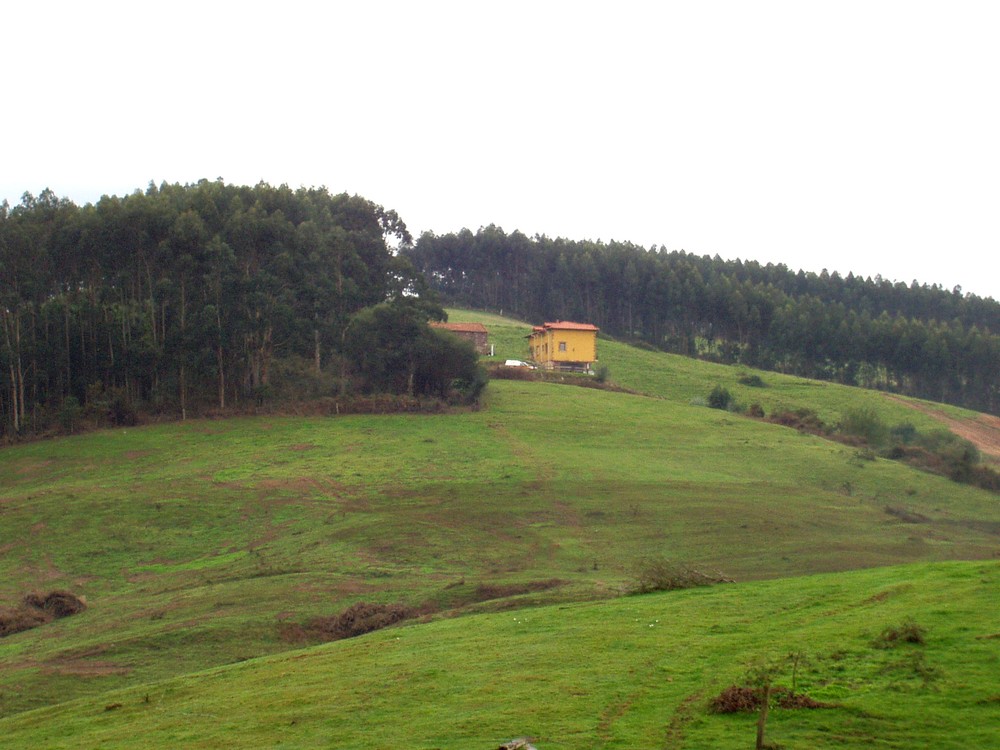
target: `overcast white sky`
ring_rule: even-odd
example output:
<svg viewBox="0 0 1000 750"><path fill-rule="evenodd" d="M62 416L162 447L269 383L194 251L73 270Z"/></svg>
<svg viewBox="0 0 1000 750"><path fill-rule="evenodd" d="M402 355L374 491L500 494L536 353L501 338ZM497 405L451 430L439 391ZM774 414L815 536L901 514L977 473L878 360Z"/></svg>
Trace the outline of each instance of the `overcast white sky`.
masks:
<svg viewBox="0 0 1000 750"><path fill-rule="evenodd" d="M414 233L486 226L579 239L617 239L704 254L930 283L1000 298L1000 2L851 1L507 2L112 2L24 2L3 9L0 200L48 188L81 204L143 188L151 181L186 182L222 177L228 182L320 186L360 194L398 212Z"/></svg>

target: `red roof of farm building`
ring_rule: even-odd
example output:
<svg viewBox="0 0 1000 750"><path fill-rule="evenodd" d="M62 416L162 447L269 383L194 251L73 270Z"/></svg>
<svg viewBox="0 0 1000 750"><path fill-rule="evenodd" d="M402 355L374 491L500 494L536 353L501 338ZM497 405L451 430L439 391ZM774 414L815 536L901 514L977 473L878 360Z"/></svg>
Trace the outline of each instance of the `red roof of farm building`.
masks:
<svg viewBox="0 0 1000 750"><path fill-rule="evenodd" d="M477 323L452 323L430 322L431 327L444 329L456 332L477 333L487 333L487 330L483 324Z"/></svg>
<svg viewBox="0 0 1000 750"><path fill-rule="evenodd" d="M571 322L567 321L558 321L556 322L545 322L543 327L547 328L563 330L574 330L597 331L600 329L592 324Z"/></svg>

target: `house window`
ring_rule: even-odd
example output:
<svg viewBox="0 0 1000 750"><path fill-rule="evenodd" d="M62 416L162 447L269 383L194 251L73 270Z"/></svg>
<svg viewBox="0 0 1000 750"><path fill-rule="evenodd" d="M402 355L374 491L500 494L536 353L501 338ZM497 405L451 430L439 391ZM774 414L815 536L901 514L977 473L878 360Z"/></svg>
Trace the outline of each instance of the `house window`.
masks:
<svg viewBox="0 0 1000 750"><path fill-rule="evenodd" d="M563 352L567 351L567 347L566 342L559 342L559 352Z"/></svg>

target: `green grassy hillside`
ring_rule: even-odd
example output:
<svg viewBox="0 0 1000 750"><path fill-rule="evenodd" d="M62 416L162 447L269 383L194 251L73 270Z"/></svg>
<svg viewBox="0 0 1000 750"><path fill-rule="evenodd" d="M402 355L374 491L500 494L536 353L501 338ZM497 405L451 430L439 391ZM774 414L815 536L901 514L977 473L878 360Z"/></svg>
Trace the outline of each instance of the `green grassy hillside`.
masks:
<svg viewBox="0 0 1000 750"><path fill-rule="evenodd" d="M492 748L513 737L530 735L541 750L592 748L752 748L756 715L711 713L708 702L729 685L742 684L750 666L770 664L780 685L792 686L792 654L797 655L796 689L831 707L810 710L774 708L768 723L768 740L783 747L816 750L850 747L953 749L1000 747L1000 640L994 615L1000 578L998 563L947 563L790 579L473 616L381 631L372 635L89 698L0 720L6 747L109 748L152 747L332 747L363 750ZM879 635L908 623L923 633L924 643L889 643Z"/></svg>
<svg viewBox="0 0 1000 750"><path fill-rule="evenodd" d="M920 429L938 429L941 423L907 405L920 402L915 399L821 381L748 368L723 365L671 354L641 349L602 336L598 342L598 360L608 368L610 381L632 391L686 403L699 399L704 400L716 384L728 388L739 403L745 406L758 402L768 413L779 410L808 409L814 411L827 423L836 425L847 411L870 407L890 425L908 421ZM484 312L459 309L448 309L449 320L457 322L481 322L489 329L489 342L495 344L495 356L487 360L502 362L506 358L526 359L529 355L527 339L532 324ZM957 407L935 404L940 411L960 418L973 419L977 414ZM753 387L742 384L740 379L756 374L766 387Z"/></svg>
<svg viewBox="0 0 1000 750"><path fill-rule="evenodd" d="M719 381L737 391L735 370L601 341L600 351L615 380L650 397L528 382L495 381L479 411L453 414L231 419L131 428L4 448L0 455L0 604L13 605L29 590L69 589L88 597L85 613L0 640L0 716L121 689L300 647L294 626L314 616L335 614L356 601L399 602L431 617L464 615L433 627L478 627L466 616L533 605L612 599L631 583L638 560L661 555L744 581L916 562L991 558L999 551L1000 509L997 496L886 461L862 460L852 448L690 403ZM767 374L766 398L831 414L878 395ZM523 344L523 323L486 321L501 348ZM882 400L887 419L928 419L899 403Z"/></svg>

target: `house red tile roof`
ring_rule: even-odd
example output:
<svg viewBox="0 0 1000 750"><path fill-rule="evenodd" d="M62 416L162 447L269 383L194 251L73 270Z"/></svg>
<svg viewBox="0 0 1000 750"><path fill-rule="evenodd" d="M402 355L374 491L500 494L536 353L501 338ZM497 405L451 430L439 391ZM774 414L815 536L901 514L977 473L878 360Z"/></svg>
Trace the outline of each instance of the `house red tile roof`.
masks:
<svg viewBox="0 0 1000 750"><path fill-rule="evenodd" d="M453 323L431 322L430 327L438 328L455 332L476 333L481 333L486 334L488 332L484 325L479 323Z"/></svg>
<svg viewBox="0 0 1000 750"><path fill-rule="evenodd" d="M543 328L547 329L566 330L574 330L597 331L600 329L599 328L591 324L571 322L567 321L559 321L555 322L545 322Z"/></svg>

